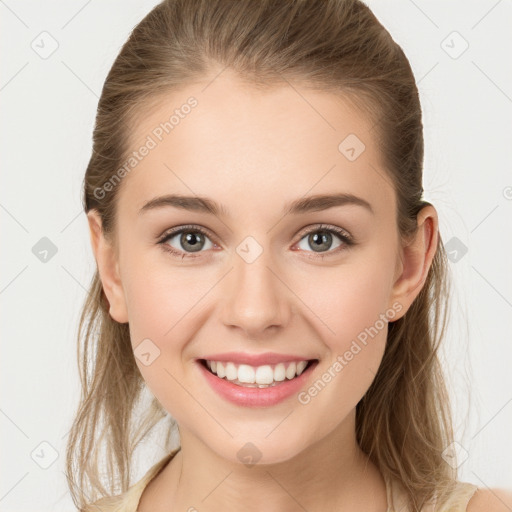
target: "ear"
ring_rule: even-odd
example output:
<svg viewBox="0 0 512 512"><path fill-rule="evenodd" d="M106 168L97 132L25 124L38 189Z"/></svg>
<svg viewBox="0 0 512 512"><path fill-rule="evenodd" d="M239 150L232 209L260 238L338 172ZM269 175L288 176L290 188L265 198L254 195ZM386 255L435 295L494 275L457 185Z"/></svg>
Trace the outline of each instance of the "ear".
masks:
<svg viewBox="0 0 512 512"><path fill-rule="evenodd" d="M105 294L110 305L109 314L114 320L120 323L128 323L128 318L126 304L119 272L118 260L115 248L110 241L105 238L102 228L102 221L97 210L90 210L87 215L88 219L91 243L103 288Z"/></svg>
<svg viewBox="0 0 512 512"><path fill-rule="evenodd" d="M400 248L395 279L390 300L390 304L397 302L401 304L403 308L399 315L393 319L395 321L405 315L414 300L420 292L425 282L438 245L438 219L436 209L431 205L423 207L417 216L417 232L413 239L407 245Z"/></svg>

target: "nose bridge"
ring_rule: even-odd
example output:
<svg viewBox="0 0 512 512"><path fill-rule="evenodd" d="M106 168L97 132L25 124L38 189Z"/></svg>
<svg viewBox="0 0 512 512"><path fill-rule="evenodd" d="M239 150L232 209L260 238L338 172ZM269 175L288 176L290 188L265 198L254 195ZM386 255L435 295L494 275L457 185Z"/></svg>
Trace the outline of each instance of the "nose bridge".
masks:
<svg viewBox="0 0 512 512"><path fill-rule="evenodd" d="M248 236L237 246L233 255L233 270L230 274L227 285L226 298L223 310L223 321L225 325L237 326L243 330L249 335L256 336L270 326L282 326L288 321L289 313L289 306L286 302L286 288L277 276L278 272L274 267L272 254L268 247L263 247L254 237Z"/></svg>

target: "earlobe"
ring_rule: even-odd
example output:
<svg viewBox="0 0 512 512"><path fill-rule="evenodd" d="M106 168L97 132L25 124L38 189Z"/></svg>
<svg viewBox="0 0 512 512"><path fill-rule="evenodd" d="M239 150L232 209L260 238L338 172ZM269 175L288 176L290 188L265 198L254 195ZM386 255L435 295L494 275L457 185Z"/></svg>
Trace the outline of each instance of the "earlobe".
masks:
<svg viewBox="0 0 512 512"><path fill-rule="evenodd" d="M437 249L438 239L438 222L437 213L434 207L430 205L423 208L417 215L417 232L415 236L409 244L401 248L400 257L401 271L393 286L393 291L391 297L391 303L397 301L404 307L401 316L405 315L410 306L423 287Z"/></svg>
<svg viewBox="0 0 512 512"><path fill-rule="evenodd" d="M102 222L99 214L96 210L92 210L87 213L91 244L102 284L104 292L109 304L109 313L112 318L119 323L124 323L128 322L127 308L119 272L119 267L115 249L112 244L104 235L102 228Z"/></svg>

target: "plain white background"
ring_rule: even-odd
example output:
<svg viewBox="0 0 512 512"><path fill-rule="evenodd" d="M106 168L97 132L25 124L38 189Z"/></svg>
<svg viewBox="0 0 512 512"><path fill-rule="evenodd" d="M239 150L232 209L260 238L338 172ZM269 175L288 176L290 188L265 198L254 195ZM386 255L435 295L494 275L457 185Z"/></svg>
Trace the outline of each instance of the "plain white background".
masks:
<svg viewBox="0 0 512 512"><path fill-rule="evenodd" d="M2 72L0 77L2 184L0 191L0 219L3 239L1 256L0 301L2 312L2 339L0 416L2 457L0 485L0 512L73 510L64 475L65 442L79 395L76 344L78 316L94 266L85 216L81 208L81 184L92 146L91 139L98 98L105 78L118 51L133 28L157 1L91 0L40 2L0 0L2 56ZM426 152L424 178L425 197L437 207L443 241L451 250L451 265L456 289L445 351L457 428L457 450L461 459L460 478L483 487L512 487L512 334L512 267L512 174L511 170L512 86L512 5L510 1L371 0L367 2L409 58L418 83L424 114ZM36 254L44 236L56 247L43 263ZM150 451L140 458L139 476L157 460ZM51 55L41 55L57 46Z"/></svg>

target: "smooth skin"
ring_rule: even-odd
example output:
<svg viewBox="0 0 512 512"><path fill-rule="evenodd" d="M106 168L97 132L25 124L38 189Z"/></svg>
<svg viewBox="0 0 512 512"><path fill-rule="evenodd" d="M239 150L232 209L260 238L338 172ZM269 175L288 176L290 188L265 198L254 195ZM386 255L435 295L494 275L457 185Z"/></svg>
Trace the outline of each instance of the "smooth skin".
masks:
<svg viewBox="0 0 512 512"><path fill-rule="evenodd" d="M386 348L387 323L311 402L302 405L295 397L267 408L248 408L228 403L210 388L194 360L217 352L232 351L289 353L320 360L308 386L331 368L338 354L344 354L362 331L392 309L395 321L406 312L424 284L438 242L438 217L434 207L425 207L418 215L418 234L409 246L400 245L396 222L396 199L375 143L371 122L347 101L328 93L287 86L263 92L242 83L229 70L164 97L157 107L147 112L132 130L131 146L135 151L171 113L193 95L199 102L123 180L119 191L117 249L102 235L100 217L92 210L88 216L92 246L113 319L129 323L133 349L148 337L161 353L148 367L135 358L149 389L178 423L182 449L144 491L139 506L140 512L197 509L203 511L233 510L294 512L302 507L310 512L330 510L380 512L386 511L385 483L379 471L357 445L355 434L355 407L370 386ZM348 192L369 202L374 213L358 205L337 206L321 211L283 215L283 205L307 196ZM208 197L227 210L219 215L167 206L138 213L146 201L168 194ZM192 252L180 243L180 233L165 242L181 254L175 257L157 241L172 228L190 224L207 229L200 251ZM327 248L317 253L306 235L318 233L320 223L341 228L353 237L356 245L348 246L334 233ZM352 162L338 150L339 143L353 133L365 144L365 150ZM263 253L249 264L236 250L248 235L257 241ZM244 465L237 454L249 441L257 446L262 458L252 467ZM491 496L481 491L469 510L503 510L485 500Z"/></svg>

